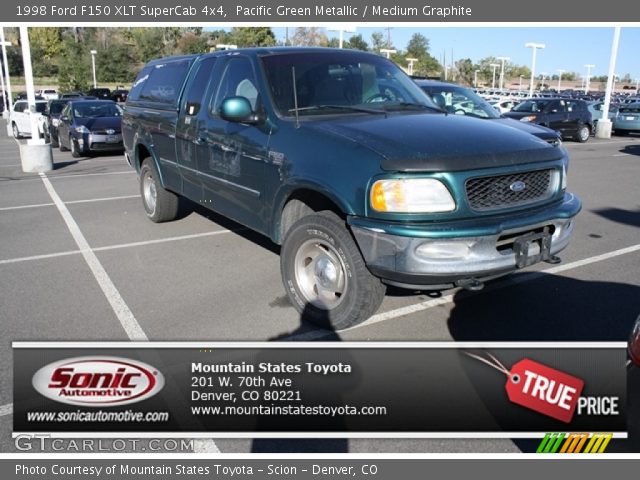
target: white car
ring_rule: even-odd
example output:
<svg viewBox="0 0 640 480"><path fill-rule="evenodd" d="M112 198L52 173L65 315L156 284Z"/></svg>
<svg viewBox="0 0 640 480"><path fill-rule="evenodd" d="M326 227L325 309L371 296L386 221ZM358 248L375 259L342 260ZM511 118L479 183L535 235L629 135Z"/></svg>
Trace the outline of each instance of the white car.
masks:
<svg viewBox="0 0 640 480"><path fill-rule="evenodd" d="M54 89L40 89L42 90L37 90L35 93L36 96L41 96L43 99L48 100L54 100L59 98L59 96L56 90Z"/></svg>
<svg viewBox="0 0 640 480"><path fill-rule="evenodd" d="M505 99L507 100L491 101L489 102L495 109L501 113L505 113L511 111L511 109L520 103L519 101L511 99Z"/></svg>
<svg viewBox="0 0 640 480"><path fill-rule="evenodd" d="M30 118L32 114L40 118L46 110L47 104L47 100L36 100L35 104L36 110L33 114L30 112L28 102L27 100L17 100L14 105L10 117L10 122L14 138L32 137ZM39 135L41 137L44 133L43 129L41 132L42 125L38 118L35 119L38 125Z"/></svg>

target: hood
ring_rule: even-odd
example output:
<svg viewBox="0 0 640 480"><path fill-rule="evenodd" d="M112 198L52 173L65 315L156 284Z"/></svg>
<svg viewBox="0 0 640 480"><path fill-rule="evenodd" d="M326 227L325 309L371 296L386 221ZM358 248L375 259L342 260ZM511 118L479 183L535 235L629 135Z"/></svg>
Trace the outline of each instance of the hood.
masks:
<svg viewBox="0 0 640 480"><path fill-rule="evenodd" d="M542 112L519 112L511 111L503 114L505 117L514 119L518 119L522 118L526 116L532 116L532 115L536 116L540 114Z"/></svg>
<svg viewBox="0 0 640 480"><path fill-rule="evenodd" d="M513 118L498 118L491 121L499 122L505 125L525 132L547 141L559 139L560 136L558 132L549 128L530 122L522 122Z"/></svg>
<svg viewBox="0 0 640 480"><path fill-rule="evenodd" d="M381 115L359 116L345 116L337 120L333 115L331 121L310 121L303 124L305 128L344 138L372 150L381 156L381 169L393 171L458 171L557 160L562 158L563 152L543 140L521 130L496 122L456 115L428 114L391 114L387 117Z"/></svg>
<svg viewBox="0 0 640 480"><path fill-rule="evenodd" d="M118 134L121 130L121 123L122 117L98 117L94 118L75 118L75 124L79 125L83 125L92 131L108 129L109 128L114 129Z"/></svg>

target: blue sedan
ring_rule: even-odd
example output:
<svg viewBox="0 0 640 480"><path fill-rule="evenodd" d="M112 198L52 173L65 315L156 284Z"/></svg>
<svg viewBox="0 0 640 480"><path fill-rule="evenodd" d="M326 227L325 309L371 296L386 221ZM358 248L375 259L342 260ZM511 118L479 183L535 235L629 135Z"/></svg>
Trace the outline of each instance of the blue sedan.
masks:
<svg viewBox="0 0 640 480"><path fill-rule="evenodd" d="M61 151L70 150L73 157L75 158L95 152L104 152L123 151L121 127L123 109L113 101L95 100L73 100L68 103L62 111L58 128L58 143Z"/></svg>
<svg viewBox="0 0 640 480"><path fill-rule="evenodd" d="M618 135L625 135L631 132L640 133L640 102L636 103L633 103L620 108L618 114L614 119L613 126L614 133Z"/></svg>

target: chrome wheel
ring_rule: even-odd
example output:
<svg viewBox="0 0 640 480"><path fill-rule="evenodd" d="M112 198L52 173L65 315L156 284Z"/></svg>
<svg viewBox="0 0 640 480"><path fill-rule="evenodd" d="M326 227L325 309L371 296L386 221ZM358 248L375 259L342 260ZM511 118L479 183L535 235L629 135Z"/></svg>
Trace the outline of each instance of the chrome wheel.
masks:
<svg viewBox="0 0 640 480"><path fill-rule="evenodd" d="M301 245L296 253L294 261L294 269L295 279L299 289L306 301L318 308L329 310L335 308L342 302L348 287L346 268L342 259L332 244L319 239L310 239Z"/></svg>
<svg viewBox="0 0 640 480"><path fill-rule="evenodd" d="M589 138L590 134L590 130L588 126L584 125L580 129L578 133L578 140L581 142L586 142Z"/></svg>
<svg viewBox="0 0 640 480"><path fill-rule="evenodd" d="M20 138L20 133L18 128L16 124L14 123L13 122L12 129L12 130L14 138Z"/></svg>
<svg viewBox="0 0 640 480"><path fill-rule="evenodd" d="M143 179L143 190L144 200L150 215L153 215L155 212L157 200L157 190L156 186L155 181L150 172L146 172L146 173Z"/></svg>

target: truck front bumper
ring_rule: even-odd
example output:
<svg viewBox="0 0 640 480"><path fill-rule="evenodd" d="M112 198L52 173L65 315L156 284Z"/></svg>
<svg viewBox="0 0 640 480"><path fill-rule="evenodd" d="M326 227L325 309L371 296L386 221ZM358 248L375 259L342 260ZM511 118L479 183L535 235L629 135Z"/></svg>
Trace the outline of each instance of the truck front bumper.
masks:
<svg viewBox="0 0 640 480"><path fill-rule="evenodd" d="M442 289L457 285L464 286L498 277L541 261L555 261L554 256L568 245L574 226L574 218L581 209L581 200L567 192L561 202L542 208L497 216L452 222L440 222L413 224L386 222L360 217L349 217L348 221L370 271L386 283L408 288L423 289Z"/></svg>

